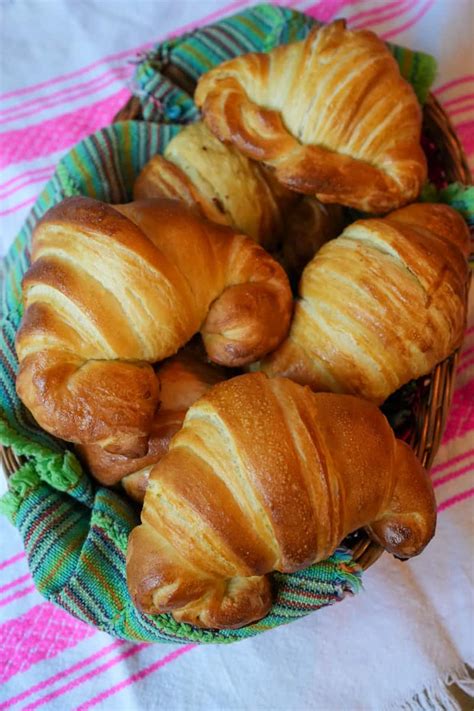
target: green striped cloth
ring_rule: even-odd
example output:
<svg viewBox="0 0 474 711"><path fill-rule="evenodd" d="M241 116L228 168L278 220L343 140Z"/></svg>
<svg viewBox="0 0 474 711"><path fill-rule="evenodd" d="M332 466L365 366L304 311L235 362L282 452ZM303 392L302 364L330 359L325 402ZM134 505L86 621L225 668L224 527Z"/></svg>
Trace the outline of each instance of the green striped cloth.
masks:
<svg viewBox="0 0 474 711"><path fill-rule="evenodd" d="M161 153L182 125L198 117L192 99L158 72L164 61L171 62L194 78L221 61L250 50L268 50L282 42L304 38L315 21L288 9L262 5L176 40L164 43L144 59L136 73L136 92L142 101L145 118L161 123L125 122L109 126L81 142L61 160L53 178L48 182L8 254L0 306L3 315L0 325L0 442L22 455L24 463L10 480L10 490L1 501L2 508L21 533L36 586L45 597L85 621L117 637L130 640L161 641L233 642L288 622L337 601L360 588L360 571L348 550L341 548L327 561L292 575L275 574L275 602L267 618L240 630L204 631L174 621L170 615L144 616L132 604L126 587L125 558L128 534L137 523L136 512L121 495L96 485L81 467L72 450L40 429L19 401L15 391L16 358L13 341L21 318L21 279L29 265L31 234L40 217L53 205L68 196L83 194L111 203L130 201L133 181L146 162L156 153ZM412 82L421 101L425 97L434 73L434 61L425 55L392 48L405 76Z"/></svg>
<svg viewBox="0 0 474 711"><path fill-rule="evenodd" d="M135 93L141 100L144 119L148 121L184 123L198 119L199 113L190 95L175 86L160 73L161 68L169 63L181 70L194 81L218 64L234 56L253 51L269 51L277 45L304 39L316 22L313 18L284 7L262 4L233 17L222 20L216 24L198 29L187 35L166 41L151 51L140 64L135 75ZM436 73L436 62L432 56L393 45L387 44L399 65L401 73L412 85L421 103L425 102Z"/></svg>

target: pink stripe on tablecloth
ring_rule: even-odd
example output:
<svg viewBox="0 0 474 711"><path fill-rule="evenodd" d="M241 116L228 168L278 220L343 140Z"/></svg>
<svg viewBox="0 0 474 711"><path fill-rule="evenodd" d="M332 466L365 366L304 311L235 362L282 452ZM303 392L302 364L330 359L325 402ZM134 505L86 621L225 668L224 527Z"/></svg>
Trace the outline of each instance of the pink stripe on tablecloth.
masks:
<svg viewBox="0 0 474 711"><path fill-rule="evenodd" d="M443 107L448 107L463 102L472 100L474 97L474 93L468 93L470 94L466 94L450 99L446 100L442 100Z"/></svg>
<svg viewBox="0 0 474 711"><path fill-rule="evenodd" d="M35 176L46 171L54 171L54 165L28 170L20 174L19 174L2 184L0 182L0 191L4 190L14 184L20 181L30 177Z"/></svg>
<svg viewBox="0 0 474 711"><path fill-rule="evenodd" d="M468 111L474 111L474 103L471 102L470 104L466 104L455 109L449 109L448 112L450 117L452 117Z"/></svg>
<svg viewBox="0 0 474 711"><path fill-rule="evenodd" d="M461 461L474 453L474 448L473 448L456 456L432 468L431 475L439 472Z"/></svg>
<svg viewBox="0 0 474 711"><path fill-rule="evenodd" d="M451 472L433 481L433 487L435 488L444 484L459 477L468 472L474 471L474 463L471 463L453 472Z"/></svg>
<svg viewBox="0 0 474 711"><path fill-rule="evenodd" d="M6 709L32 695L55 683L88 665L93 663L118 647L122 647L127 643L123 640L117 640L93 654L85 658L64 670L61 671L29 688L17 695L9 699L4 703L0 705L0 711Z"/></svg>
<svg viewBox="0 0 474 711"><path fill-rule="evenodd" d="M0 563L0 570L4 569L6 567L15 563L25 557L25 553L26 552L22 551L10 558L5 560Z"/></svg>
<svg viewBox="0 0 474 711"><path fill-rule="evenodd" d="M403 3L398 3L397 8L391 12L381 12L379 16L365 20L363 22L351 25L351 29L362 29L375 26L405 15L418 5L419 0L407 0Z"/></svg>
<svg viewBox="0 0 474 711"><path fill-rule="evenodd" d="M444 444L458 437L461 437L474 430L474 380L470 380L465 384L454 392L453 400L449 418L442 442Z"/></svg>
<svg viewBox="0 0 474 711"><path fill-rule="evenodd" d="M437 95L457 86L460 84L472 81L474 82L474 75L466 75L461 77L460 77L450 81L445 84L438 87L433 90L433 93Z"/></svg>
<svg viewBox="0 0 474 711"><path fill-rule="evenodd" d="M30 93L37 91L61 82L67 80L73 79L90 71L103 64L133 56L146 50L156 45L161 39L155 39L133 48L109 55L79 69L30 86L0 94L0 101ZM211 21L242 6L250 3L250 0L234 0L234 1L202 18L196 19L177 29L173 30L171 34L166 36L174 36L185 32L193 28Z"/></svg>
<svg viewBox="0 0 474 711"><path fill-rule="evenodd" d="M2 586L0 586L0 594L12 588L17 586L22 583L31 578L31 577L30 573L24 574L26 575L21 576L14 580Z"/></svg>
<svg viewBox="0 0 474 711"><path fill-rule="evenodd" d="M303 0L271 0L274 5L293 8L303 2Z"/></svg>
<svg viewBox="0 0 474 711"><path fill-rule="evenodd" d="M350 0L320 0L320 1L309 7L304 10L305 14L309 15L321 21L326 22L330 21L338 12L348 5L356 4Z"/></svg>
<svg viewBox="0 0 474 711"><path fill-rule="evenodd" d="M474 365L474 358L472 357L462 361L462 363L458 366L457 371L456 371L458 375Z"/></svg>
<svg viewBox="0 0 474 711"><path fill-rule="evenodd" d="M198 646L195 644L190 644L176 650L145 668L113 686L77 707L75 711L85 711L101 702L130 685L145 678L150 674L165 666L178 658L183 654Z"/></svg>
<svg viewBox="0 0 474 711"><path fill-rule="evenodd" d="M145 642L140 644L131 646L126 650L120 653L107 662L78 677L41 698L24 707L23 711L30 711L68 692L92 678L106 671L118 663L136 654L149 645Z"/></svg>
<svg viewBox="0 0 474 711"><path fill-rule="evenodd" d="M131 95L128 89L121 90L105 99L38 124L21 129L9 131L0 135L0 167L5 167L13 163L25 160L30 160L57 151L67 149L89 134L109 124L113 116L124 104Z"/></svg>
<svg viewBox="0 0 474 711"><path fill-rule="evenodd" d="M8 604L9 604L15 600L25 596L29 594L35 590L35 586L34 585L24 588L6 597L0 601L0 608Z"/></svg>
<svg viewBox="0 0 474 711"><path fill-rule="evenodd" d="M31 178L27 178L24 183L17 185L3 193L0 193L0 200L4 200L14 194L36 183L46 182L51 176L54 172L54 168L49 168L43 172L36 175Z"/></svg>
<svg viewBox="0 0 474 711"><path fill-rule="evenodd" d="M54 168L51 168L43 173L26 180L25 182L13 187L9 190L4 193L0 194L0 201L16 193L33 184L41 182L46 182L51 176L54 172Z"/></svg>
<svg viewBox="0 0 474 711"><path fill-rule="evenodd" d="M472 347L466 348L461 352L461 354L460 358L461 362L469 355L472 353L474 353L474 346L470 346Z"/></svg>
<svg viewBox="0 0 474 711"><path fill-rule="evenodd" d="M26 671L33 665L62 653L66 649L74 646L83 639L92 636L96 630L50 603L43 603L33 607L22 615L4 623L0 627L0 683L4 683L8 679L18 673Z"/></svg>
<svg viewBox="0 0 474 711"><path fill-rule="evenodd" d="M474 488L471 489L456 495L450 498L443 502L437 507L437 511L440 512L447 509L454 505L471 497L474 495Z"/></svg>
<svg viewBox="0 0 474 711"><path fill-rule="evenodd" d="M434 4L434 0L427 0L427 2L422 6L417 14L403 25L397 28L395 28L380 35L382 39L386 40L410 28L418 22L429 10L432 6Z"/></svg>
<svg viewBox="0 0 474 711"><path fill-rule="evenodd" d="M471 155L474 151L474 120L471 121L455 124L455 129L467 155Z"/></svg>
<svg viewBox="0 0 474 711"><path fill-rule="evenodd" d="M67 80L73 79L84 74L100 65L124 58L133 56L154 46L157 43L154 41L150 41L137 47L125 50L99 59L90 64L72 72L66 74L60 75L48 80L16 90L13 90L4 94L0 94L0 102L17 96L19 96L37 91L61 82Z"/></svg>
<svg viewBox="0 0 474 711"><path fill-rule="evenodd" d="M0 212L0 217L3 217L13 213L35 202L38 196L34 196L29 198L28 198L21 202L15 205Z"/></svg>
<svg viewBox="0 0 474 711"><path fill-rule="evenodd" d="M395 2L388 3L388 4L376 7L356 14L349 18L348 20L352 28L353 27L352 23L356 22L362 19L368 18L372 18L376 17L382 13L400 7L401 4L403 4L403 0L400 3L400 0L395 0Z"/></svg>
<svg viewBox="0 0 474 711"><path fill-rule="evenodd" d="M122 65L114 68L97 76L93 79L60 90L46 97L38 97L10 107L4 110L0 110L0 124L30 115L39 110L43 111L46 108L57 105L57 103L65 103L102 88L102 84L109 79L122 79L124 75L129 75L134 72L134 67L126 65ZM75 96L79 92L79 97Z"/></svg>
<svg viewBox="0 0 474 711"><path fill-rule="evenodd" d="M116 83L120 82L124 79L129 79L133 72L135 67L123 67L116 71L116 75L102 77L94 84L85 89L77 87L71 87L69 95L65 97L61 91L61 95L59 99L46 98L41 100L41 112L53 108L57 106L81 99L103 90ZM39 111L38 108L30 108L25 111L16 113L15 114L4 118L0 118L0 125L16 121L36 115Z"/></svg>

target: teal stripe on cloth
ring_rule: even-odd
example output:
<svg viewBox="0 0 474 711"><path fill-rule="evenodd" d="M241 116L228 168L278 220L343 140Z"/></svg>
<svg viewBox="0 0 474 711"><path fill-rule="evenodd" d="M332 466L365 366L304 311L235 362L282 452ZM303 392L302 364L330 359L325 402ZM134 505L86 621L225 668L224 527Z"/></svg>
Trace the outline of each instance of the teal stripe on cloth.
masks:
<svg viewBox="0 0 474 711"><path fill-rule="evenodd" d="M460 212L470 227L474 227L474 186L465 186L460 183L453 183L445 187L438 190L433 183L428 183L424 186L420 200L426 202L436 202L448 204Z"/></svg>

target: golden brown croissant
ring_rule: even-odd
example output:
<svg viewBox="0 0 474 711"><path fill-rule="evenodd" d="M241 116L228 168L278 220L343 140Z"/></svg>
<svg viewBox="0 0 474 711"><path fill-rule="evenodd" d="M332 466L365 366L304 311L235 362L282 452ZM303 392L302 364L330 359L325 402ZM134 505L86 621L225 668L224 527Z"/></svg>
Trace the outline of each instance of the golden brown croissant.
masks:
<svg viewBox="0 0 474 711"><path fill-rule="evenodd" d="M199 218L180 203L169 200L141 201L112 207L85 197L69 198L50 210L38 225L33 236L32 263L23 280L25 313L15 341L20 364L17 380L18 395L44 429L64 439L81 444L96 443L110 451L137 457L147 452L148 437L159 400L159 386L151 365L173 354L200 330L210 359L223 365L236 366L251 361L276 347L287 331L291 312L291 294L284 270L251 239Z"/></svg>
<svg viewBox="0 0 474 711"><path fill-rule="evenodd" d="M278 47L268 53L251 53L225 62L200 78L194 100L202 110L205 121L220 140L231 143L245 155L273 168L278 180L291 189L315 195L323 202L344 204L369 212L387 212L416 198L426 177L426 161L420 145L421 110L411 86L401 76L397 64L382 40L369 31L348 31L343 20L338 20L329 25L314 28L304 41Z"/></svg>
<svg viewBox="0 0 474 711"><path fill-rule="evenodd" d="M106 451L98 444L78 445L76 449L92 475L105 486L112 486L120 481L129 496L137 501L142 502L144 497L149 474L153 466L167 452L171 438L180 428L189 407L213 385L229 377L229 370L200 361L195 355L187 351L181 351L176 355L168 360L156 371L160 389L160 407L154 417L148 440L147 452L143 457L132 458Z"/></svg>
<svg viewBox="0 0 474 711"><path fill-rule="evenodd" d="M395 438L386 419L374 404L347 395L317 394L285 378L269 379L260 373L238 376L215 386L189 409L182 428L173 438L168 454L152 469L142 512L142 524L130 533L127 561L128 587L137 606L147 613L172 612L175 619L206 627L238 627L264 616L272 603L268 575L271 571L294 572L329 557L348 533L366 526L371 536L391 553L403 559L420 553L434 533L436 516L435 502L429 477L407 445Z"/></svg>
<svg viewBox="0 0 474 711"><path fill-rule="evenodd" d="M279 206L259 167L233 148L222 143L214 136L203 122L187 125L168 145L163 156L154 156L146 165L136 180L134 187L134 199L168 197L182 200L192 207L197 207L202 216L216 223L228 225L252 237L266 248L274 246L282 228L282 218Z"/></svg>
<svg viewBox="0 0 474 711"><path fill-rule="evenodd" d="M352 393L380 403L403 384L428 372L461 344L465 324L466 310L467 257L469 242L469 231L462 217L446 205L412 204L381 219L360 220L347 227L341 236L324 245L305 269L300 284L300 295L288 337L278 349L263 361L262 369L270 375L285 375L316 390Z"/></svg>

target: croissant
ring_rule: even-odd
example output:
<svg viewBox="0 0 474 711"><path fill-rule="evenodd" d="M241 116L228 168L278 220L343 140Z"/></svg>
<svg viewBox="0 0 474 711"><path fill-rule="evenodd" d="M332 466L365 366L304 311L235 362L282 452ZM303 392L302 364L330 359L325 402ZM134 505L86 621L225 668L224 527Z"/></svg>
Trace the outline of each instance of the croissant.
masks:
<svg viewBox="0 0 474 711"><path fill-rule="evenodd" d="M427 373L461 344L466 320L467 257L469 246L469 231L462 217L446 205L412 204L381 219L360 220L347 227L341 236L325 244L305 269L300 284L300 294L288 338L260 366L269 375L285 375L316 390L351 393L380 403L406 382Z"/></svg>
<svg viewBox="0 0 474 711"><path fill-rule="evenodd" d="M232 144L245 155L272 168L278 180L290 189L314 195L323 202L347 205L364 211L380 213L394 209L415 199L427 174L426 161L420 145L422 113L412 87L401 77L397 63L383 42L370 31L348 31L342 19L325 26L314 27L304 41L278 47L267 53L253 53L237 57L220 65L201 77L195 93L195 100L212 132L221 140Z"/></svg>
<svg viewBox="0 0 474 711"><path fill-rule="evenodd" d="M24 316L15 342L20 365L16 384L18 395L42 428L65 440L81 444L99 444L108 451L138 457L146 454L149 434L159 399L159 386L151 364L172 355L199 330L210 359L222 365L236 366L253 360L276 347L288 329L292 305L289 284L283 269L251 239L203 220L178 202L167 200L140 201L113 207L88 198L71 198L52 208L37 226L33 238L32 263L23 280Z"/></svg>
<svg viewBox="0 0 474 711"><path fill-rule="evenodd" d="M160 389L160 407L154 417L148 440L148 449L143 457L133 458L109 452L98 444L77 445L76 450L92 475L101 483L110 487L120 482L128 495L139 502L143 501L149 474L154 464L167 452L171 438L180 428L189 407L213 385L228 377L228 372L223 368L200 361L195 355L187 351L182 351L162 364L156 373Z"/></svg>
<svg viewBox="0 0 474 711"><path fill-rule="evenodd" d="M168 452L152 470L139 525L130 534L127 558L127 580L132 599L146 613L172 612L174 619L205 627L238 627L265 616L272 602L269 575L270 571L294 572L329 557L348 533L365 526L370 536L396 557L405 558L419 554L435 533L436 507L430 479L408 446L395 438L385 417L373 404L351 396L317 393L284 378L269 379L259 372L230 379L213 387L189 409L182 428L173 438Z"/></svg>
<svg viewBox="0 0 474 711"><path fill-rule="evenodd" d="M182 200L191 207L195 207L202 216L216 223L228 225L252 237L266 248L274 247L282 228L282 217L279 205L264 177L260 167L233 148L222 143L214 136L203 122L187 125L168 145L163 156L154 156L143 169L134 184L134 199L168 197Z"/></svg>

